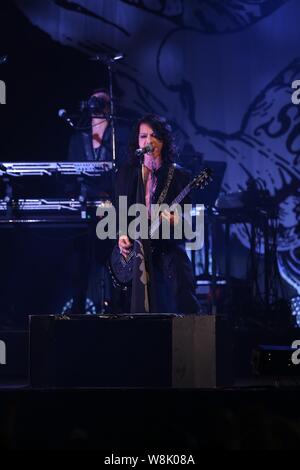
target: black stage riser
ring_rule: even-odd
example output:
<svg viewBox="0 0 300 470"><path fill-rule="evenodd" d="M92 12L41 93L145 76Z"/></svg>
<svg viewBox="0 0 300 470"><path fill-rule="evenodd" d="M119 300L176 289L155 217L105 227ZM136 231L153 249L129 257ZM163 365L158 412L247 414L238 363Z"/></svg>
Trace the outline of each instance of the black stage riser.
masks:
<svg viewBox="0 0 300 470"><path fill-rule="evenodd" d="M233 344L228 325L223 319L212 316L161 317L157 316L127 316L107 318L94 315L65 317L57 316L32 316L30 320L30 376L31 386L35 388L90 387L213 387L220 385L228 385L232 383L232 354Z"/></svg>

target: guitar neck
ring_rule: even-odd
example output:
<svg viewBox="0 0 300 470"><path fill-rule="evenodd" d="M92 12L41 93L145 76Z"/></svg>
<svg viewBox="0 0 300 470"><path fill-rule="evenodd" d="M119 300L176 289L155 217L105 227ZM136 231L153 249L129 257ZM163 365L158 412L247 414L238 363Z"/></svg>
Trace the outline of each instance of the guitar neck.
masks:
<svg viewBox="0 0 300 470"><path fill-rule="evenodd" d="M176 204L179 204L186 196L191 190L191 183L189 183L171 203L171 207Z"/></svg>
<svg viewBox="0 0 300 470"><path fill-rule="evenodd" d="M171 208L177 204L181 203L188 193L195 187L202 189L206 186L211 179L212 171L210 168L206 168L197 176L189 183L187 185L178 195L171 203ZM161 221L159 215L151 225L150 230L150 237L152 237L154 233L159 227Z"/></svg>
<svg viewBox="0 0 300 470"><path fill-rule="evenodd" d="M170 208L175 205L180 203L186 196L191 190L191 183L189 183L178 195L172 202ZM159 227L161 222L160 217L158 216L151 225L150 230L150 237L151 239L153 235Z"/></svg>

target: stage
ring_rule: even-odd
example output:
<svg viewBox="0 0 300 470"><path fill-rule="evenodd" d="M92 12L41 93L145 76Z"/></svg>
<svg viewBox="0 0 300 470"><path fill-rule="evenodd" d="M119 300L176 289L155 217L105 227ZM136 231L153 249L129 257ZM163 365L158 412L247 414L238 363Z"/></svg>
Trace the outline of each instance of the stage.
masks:
<svg viewBox="0 0 300 470"><path fill-rule="evenodd" d="M232 369L226 365L226 358L218 359L219 354L212 355L210 347L214 342L212 336L205 344L207 354L202 353L199 370L192 356L194 374L199 374L199 378L189 375L190 364L178 363L178 348L174 347L176 324L183 325L186 332L190 321L205 325L219 324L212 318L165 318L151 319L142 317L137 319L77 318L63 321L54 317L36 317L30 332L18 332L22 336L31 333L32 346L23 344L19 363L14 362L3 376L4 366L0 365L0 414L2 425L2 445L3 449L86 450L99 450L103 456L114 454L125 455L134 451L142 457L144 453L177 454L189 454L198 459L200 451L213 449L226 450L247 450L298 449L300 440L298 399L300 388L300 376L296 365L292 371L288 348L259 348L255 341L268 338L257 331L236 331L231 338L233 345ZM165 346L165 337L157 336L155 343L137 345L142 364L131 354L137 330L141 339L145 330L156 335L158 326L162 331L172 326L173 338L171 356ZM86 328L104 329L104 337L111 331L115 333L94 350L93 335L87 333ZM83 346L77 349L80 356L86 349L95 356L85 354L81 363L74 349L74 343L78 348L77 328L79 324ZM229 385L221 385L224 376L218 372L217 363L221 359L221 365L230 375L225 377ZM130 335L132 343L125 347L119 336L120 331L126 336ZM121 349L124 357L116 363L110 352L116 348L118 357ZM225 329L210 329L211 334L218 335ZM282 333L271 337L282 343ZM38 349L34 337L35 333L39 335ZM190 380L194 381L193 388L185 385ZM158 354L158 361L153 351L154 344ZM292 338L295 331L290 331L288 338ZM146 380L154 385L143 386ZM112 380L120 385L111 387ZM45 333L51 333L49 342ZM7 366L11 356L7 353ZM216 340L214 345L223 348ZM48 327L41 333L40 327ZM200 380L204 387L197 386Z"/></svg>
<svg viewBox="0 0 300 470"><path fill-rule="evenodd" d="M15 450L97 450L102 452L121 453L125 455L133 451L140 453L164 453L181 454L186 453L198 455L201 450L297 450L299 446L299 409L298 405L299 387L279 379L267 381L261 380L259 384L212 390L160 390L156 389L140 390L128 389L88 390L45 390L35 391L20 384L2 386L0 394L1 404L0 413L2 425L1 430L1 448Z"/></svg>
<svg viewBox="0 0 300 470"><path fill-rule="evenodd" d="M192 454L203 464L201 450L299 449L300 442L300 415L298 403L300 383L300 158L299 141L300 115L299 0L191 0L187 1L125 0L15 0L1 3L0 63L0 448L14 450L41 449L98 450L108 459L104 463L146 464L146 454L162 454L154 464L177 463L163 460L167 454ZM131 454L135 449L141 460L119 461L117 452Z"/></svg>

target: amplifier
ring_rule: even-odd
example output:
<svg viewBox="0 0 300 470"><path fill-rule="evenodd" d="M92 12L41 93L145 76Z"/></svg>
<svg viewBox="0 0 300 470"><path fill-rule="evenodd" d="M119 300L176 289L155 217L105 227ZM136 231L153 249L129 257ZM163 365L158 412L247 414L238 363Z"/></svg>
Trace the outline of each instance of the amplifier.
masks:
<svg viewBox="0 0 300 470"><path fill-rule="evenodd" d="M298 351L290 346L286 345L258 345L252 352L252 357L251 361L252 367L252 371L254 375L276 376L300 376L300 367L298 363L293 361L293 355Z"/></svg>
<svg viewBox="0 0 300 470"><path fill-rule="evenodd" d="M136 314L115 316L89 315L60 316L54 315L30 316L30 374L31 386L35 388L90 387L214 387L220 385L230 385L232 381L232 343L229 326L226 320L213 316L193 316L149 315Z"/></svg>

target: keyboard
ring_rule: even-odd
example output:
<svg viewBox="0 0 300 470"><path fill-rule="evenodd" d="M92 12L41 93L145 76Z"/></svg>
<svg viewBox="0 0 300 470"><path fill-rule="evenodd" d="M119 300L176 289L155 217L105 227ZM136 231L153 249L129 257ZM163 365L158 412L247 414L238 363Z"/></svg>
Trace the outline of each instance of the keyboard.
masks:
<svg viewBox="0 0 300 470"><path fill-rule="evenodd" d="M103 161L99 162L95 161L82 161L80 162L5 162L1 163L0 172L0 176L36 176L60 174L65 175L74 175L97 176L110 171L113 169L113 163L110 161Z"/></svg>
<svg viewBox="0 0 300 470"><path fill-rule="evenodd" d="M98 207L106 208L111 206L112 202L107 199L91 201L87 200L82 202L76 199L43 199L23 199L13 200L8 203L5 199L0 199L0 223L14 223L37 222L48 222L52 221L61 222L66 222L82 220L92 221L97 219L96 212Z"/></svg>

